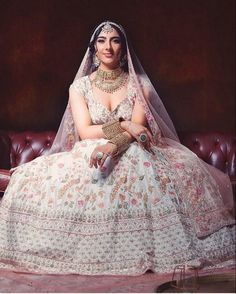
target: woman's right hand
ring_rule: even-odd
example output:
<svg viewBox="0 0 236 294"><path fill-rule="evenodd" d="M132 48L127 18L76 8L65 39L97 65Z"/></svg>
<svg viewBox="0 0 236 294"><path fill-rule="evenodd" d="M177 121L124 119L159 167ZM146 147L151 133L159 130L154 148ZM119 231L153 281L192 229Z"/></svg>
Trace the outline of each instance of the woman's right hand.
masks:
<svg viewBox="0 0 236 294"><path fill-rule="evenodd" d="M151 147L150 143L152 143L154 145L156 145L153 137L151 133L147 128L142 125L135 123L131 121L122 121L121 123L121 127L131 135L138 143L144 150L144 148L148 151L152 153ZM145 134L147 135L147 139L146 142L141 142L140 140L140 136L141 134Z"/></svg>
<svg viewBox="0 0 236 294"><path fill-rule="evenodd" d="M116 155L117 150L117 146L114 144L107 142L106 144L100 145L95 148L92 153L90 157L90 161L89 165L91 169L94 165L95 168L102 167L107 157L109 156L113 157L115 153ZM102 158L98 159L97 156L97 155L99 152L102 153Z"/></svg>

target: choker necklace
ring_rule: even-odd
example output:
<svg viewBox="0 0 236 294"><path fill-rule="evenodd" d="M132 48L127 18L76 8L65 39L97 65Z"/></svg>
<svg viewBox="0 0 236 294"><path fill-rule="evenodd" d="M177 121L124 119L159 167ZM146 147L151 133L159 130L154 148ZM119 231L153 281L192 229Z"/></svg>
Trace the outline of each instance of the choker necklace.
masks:
<svg viewBox="0 0 236 294"><path fill-rule="evenodd" d="M101 90L108 93L112 93L118 90L124 86L126 82L128 76L120 67L116 69L109 71L105 71L99 68L98 69L96 73L96 76L93 82L94 82L94 85Z"/></svg>

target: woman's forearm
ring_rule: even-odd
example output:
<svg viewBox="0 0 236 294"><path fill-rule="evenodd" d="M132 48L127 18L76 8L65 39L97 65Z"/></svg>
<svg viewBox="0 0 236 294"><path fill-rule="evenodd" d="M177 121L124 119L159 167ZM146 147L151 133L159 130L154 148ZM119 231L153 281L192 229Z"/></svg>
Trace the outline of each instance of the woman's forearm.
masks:
<svg viewBox="0 0 236 294"><path fill-rule="evenodd" d="M102 130L102 125L92 125L84 127L82 131L80 131L80 136L82 140L89 139L98 139L105 138L105 136Z"/></svg>

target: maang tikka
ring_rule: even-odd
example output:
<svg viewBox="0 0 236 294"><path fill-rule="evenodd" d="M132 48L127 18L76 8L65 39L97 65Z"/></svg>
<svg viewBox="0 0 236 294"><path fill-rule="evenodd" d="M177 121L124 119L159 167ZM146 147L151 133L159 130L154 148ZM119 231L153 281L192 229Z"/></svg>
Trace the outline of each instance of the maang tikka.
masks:
<svg viewBox="0 0 236 294"><path fill-rule="evenodd" d="M102 28L102 32L107 33L112 32L114 29L109 22L108 20L106 23Z"/></svg>

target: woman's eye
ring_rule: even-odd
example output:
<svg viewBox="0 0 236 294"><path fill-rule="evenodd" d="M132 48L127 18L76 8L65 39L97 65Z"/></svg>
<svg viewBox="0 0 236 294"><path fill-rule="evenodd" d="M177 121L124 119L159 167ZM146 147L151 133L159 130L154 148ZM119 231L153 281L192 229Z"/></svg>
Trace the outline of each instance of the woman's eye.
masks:
<svg viewBox="0 0 236 294"><path fill-rule="evenodd" d="M99 43L104 43L104 40L100 39L96 41Z"/></svg>
<svg viewBox="0 0 236 294"><path fill-rule="evenodd" d="M121 43L119 39L114 39L114 42L118 44Z"/></svg>

